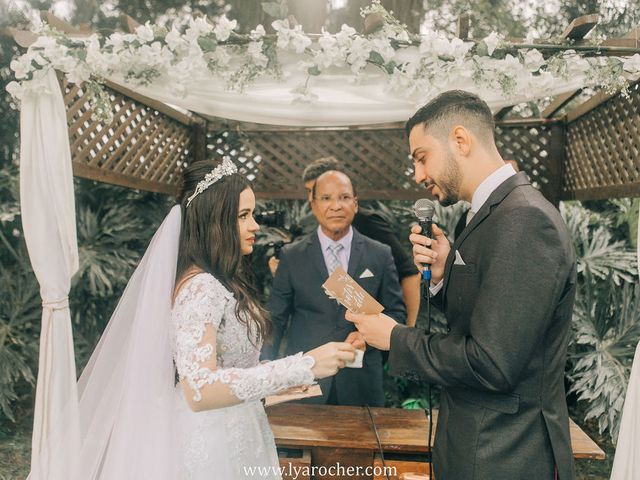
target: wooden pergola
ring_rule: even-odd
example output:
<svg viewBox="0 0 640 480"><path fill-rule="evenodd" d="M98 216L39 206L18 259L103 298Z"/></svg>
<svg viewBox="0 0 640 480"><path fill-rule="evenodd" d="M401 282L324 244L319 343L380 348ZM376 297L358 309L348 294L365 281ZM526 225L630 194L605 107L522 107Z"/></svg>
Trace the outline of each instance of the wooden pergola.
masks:
<svg viewBox="0 0 640 480"><path fill-rule="evenodd" d="M301 183L301 173L308 163L317 158L332 155L340 159L352 177L362 199L415 199L425 194L413 182L412 166L408 160L408 143L402 124L393 124L332 128L281 127L230 121L177 110L116 84L107 83L115 119L108 125L93 119L87 96L78 86L66 83L61 77L66 107L74 175L81 177L138 189L174 194L182 168L190 162L218 155L229 155L252 181L257 195L269 199L306 198ZM640 196L640 81L629 86L627 95L601 92L574 106L584 93L579 90L557 96L538 116L527 118L508 118L515 105L495 112L497 145L504 159L515 159L532 181L551 202L574 199L582 200ZM574 20L562 34L578 50L595 48L582 38L598 23L598 15L588 15ZM623 38L607 40L600 47L602 53L612 55L640 51L639 26ZM68 33L79 32L50 14L45 14L48 22ZM458 24L458 36L467 40L469 16L462 16ZM554 48L546 41L536 41L535 48ZM133 30L138 23L127 17L129 29ZM524 39L507 39L516 44Z"/></svg>

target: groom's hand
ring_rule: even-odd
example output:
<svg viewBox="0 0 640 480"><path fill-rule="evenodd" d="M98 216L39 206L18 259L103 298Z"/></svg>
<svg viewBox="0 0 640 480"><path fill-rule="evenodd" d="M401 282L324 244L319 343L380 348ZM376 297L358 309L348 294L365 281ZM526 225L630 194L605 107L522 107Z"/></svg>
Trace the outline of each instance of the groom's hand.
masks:
<svg viewBox="0 0 640 480"><path fill-rule="evenodd" d="M391 332L397 323L394 319L382 313L373 315L357 314L347 311L345 316L346 320L353 322L358 330L364 337L366 343L381 350L390 350L390 342Z"/></svg>

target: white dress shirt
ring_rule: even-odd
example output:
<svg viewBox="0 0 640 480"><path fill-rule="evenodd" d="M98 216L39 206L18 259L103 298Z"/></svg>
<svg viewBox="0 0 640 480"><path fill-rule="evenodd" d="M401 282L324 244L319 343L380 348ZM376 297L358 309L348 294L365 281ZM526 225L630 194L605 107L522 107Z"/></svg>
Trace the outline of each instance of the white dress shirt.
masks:
<svg viewBox="0 0 640 480"><path fill-rule="evenodd" d="M353 236L353 230L351 225L346 235L336 241L328 237L322 230L319 225L317 232L324 260L329 271L331 263L328 259L330 255L333 255L329 247L335 243L341 244L343 247L337 254L338 259L342 268L346 271L348 270L348 266L350 255Z"/></svg>
<svg viewBox="0 0 640 480"><path fill-rule="evenodd" d="M515 170L511 164L506 163L506 164L496 170L481 182L473 194L469 213L471 214L467 216L467 225L471 220L472 218L486 202L491 194L507 179L516 174ZM442 289L444 278L437 285L429 287L432 295L435 295Z"/></svg>

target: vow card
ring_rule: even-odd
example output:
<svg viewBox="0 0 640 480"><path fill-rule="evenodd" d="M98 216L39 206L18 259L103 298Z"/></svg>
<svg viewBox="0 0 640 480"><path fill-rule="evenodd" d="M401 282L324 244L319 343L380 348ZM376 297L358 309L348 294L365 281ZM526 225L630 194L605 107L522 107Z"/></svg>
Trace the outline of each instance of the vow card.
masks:
<svg viewBox="0 0 640 480"><path fill-rule="evenodd" d="M335 299L348 310L354 313L363 314L377 314L383 311L384 307L378 302L367 292L346 272L341 267L337 267L327 280L323 285L326 294L331 298Z"/></svg>

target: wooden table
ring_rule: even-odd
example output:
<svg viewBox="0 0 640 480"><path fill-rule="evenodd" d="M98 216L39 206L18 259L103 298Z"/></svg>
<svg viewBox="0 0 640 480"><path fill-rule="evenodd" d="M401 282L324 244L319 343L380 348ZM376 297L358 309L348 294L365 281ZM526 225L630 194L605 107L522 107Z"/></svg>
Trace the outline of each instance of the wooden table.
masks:
<svg viewBox="0 0 640 480"><path fill-rule="evenodd" d="M365 467L380 464L378 443L366 408L286 403L273 406L266 409L277 445L283 453L280 464L286 467L289 463L301 467L307 465L316 466L315 479L366 479L387 478L373 475L337 475L335 465L359 467L364 474ZM426 436L428 425L426 414L421 410L409 410L390 408L370 408L376 426L387 465L396 464L405 467L415 467L413 471L428 471L429 453ZM569 421L574 458L604 459L604 453L574 422ZM434 410L434 420L433 439L437 422L437 410ZM323 465L327 474L323 476L319 470ZM330 475L327 469L334 465L334 472ZM298 479L309 478L298 473ZM292 458L284 458L288 453Z"/></svg>

